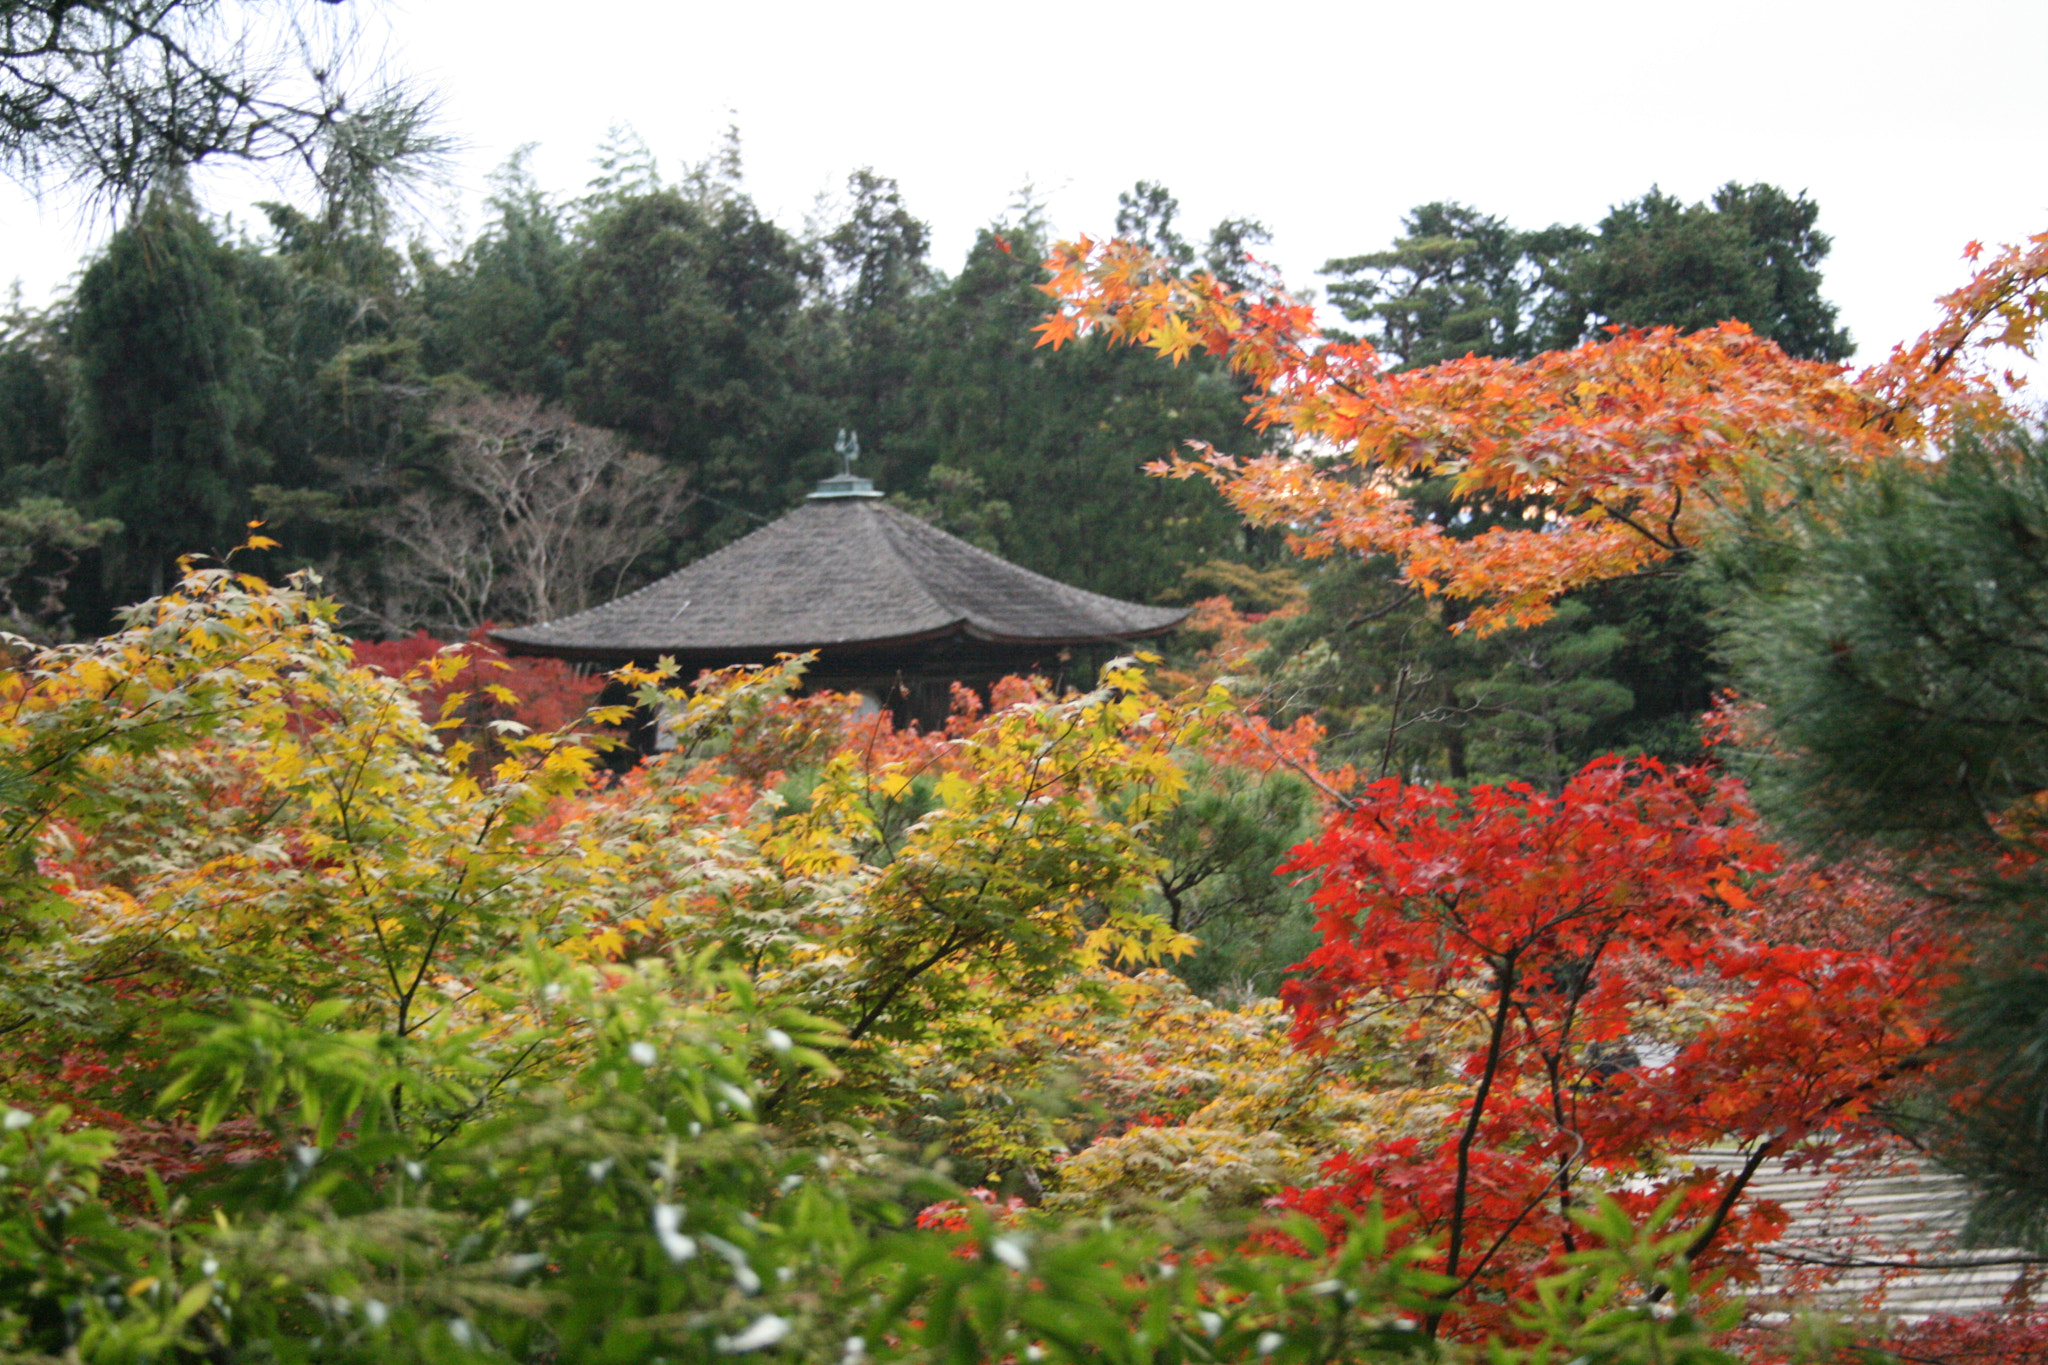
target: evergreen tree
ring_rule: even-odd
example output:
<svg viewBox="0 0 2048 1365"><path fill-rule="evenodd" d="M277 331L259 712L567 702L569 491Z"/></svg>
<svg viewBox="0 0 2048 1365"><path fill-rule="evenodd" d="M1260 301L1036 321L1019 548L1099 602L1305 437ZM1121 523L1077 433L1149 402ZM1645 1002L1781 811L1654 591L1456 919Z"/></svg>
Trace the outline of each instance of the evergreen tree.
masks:
<svg viewBox="0 0 2048 1365"><path fill-rule="evenodd" d="M1698 720L1712 708L1719 680L1714 658L1716 637L1710 602L1697 576L1683 570L1654 572L1592 586L1573 598L1587 609L1586 625L1615 632L1619 642L1598 673L1626 690L1631 704L1588 727L1580 751L1588 758L1607 752L1644 754L1672 764L1700 761L1705 755Z"/></svg>
<svg viewBox="0 0 2048 1365"><path fill-rule="evenodd" d="M433 389L424 362L417 263L392 246L393 216L376 177L335 173L326 200L309 212L280 202L262 205L271 231L262 248L246 244L239 253L242 292L260 326L262 411L256 437L271 459L265 479L249 490L256 509L283 548L258 557L257 567L272 575L310 564L318 567L352 608L369 609L384 596L378 523L414 479L425 457Z"/></svg>
<svg viewBox="0 0 2048 1365"><path fill-rule="evenodd" d="M560 320L549 339L567 358L566 392L579 421L621 432L638 447L687 471L704 516L688 531L692 551L702 551L788 505L824 470L834 417L820 401L816 354L805 328L806 302L822 267L816 256L734 191L708 198L665 189L601 199L583 225Z"/></svg>
<svg viewBox="0 0 2048 1365"><path fill-rule="evenodd" d="M1621 661L1631 641L1584 600L1570 599L1542 626L1482 638L1456 629L1457 613L1441 601L1425 599L1392 582L1383 564L1343 561L1321 568L1308 579L1308 609L1266 627L1268 646L1260 661L1280 717L1313 711L1332 732L1324 747L1329 762L1350 761L1369 776L1397 776L1413 781L1524 781L1552 791L1593 757L1617 748L1641 752L1655 745L1629 742L1624 722L1638 706Z"/></svg>
<svg viewBox="0 0 2048 1365"><path fill-rule="evenodd" d="M244 252L243 287L263 328L266 397L262 439L275 458L274 477L286 487L350 484L370 469L388 470L399 461L424 419L425 382L412 274L407 261L386 242L380 214L338 223L309 217L288 205L265 205L275 239L268 253Z"/></svg>
<svg viewBox="0 0 2048 1365"><path fill-rule="evenodd" d="M2048 653L2043 647L2048 611L2048 444L2039 433L2015 430L1960 438L1939 462L1894 461L1840 484L1817 471L1798 520L1754 526L1750 538L1709 564L1733 594L1727 650L1739 688L1766 705L1787 753L1759 774L1758 791L1772 817L1814 838L1886 839L1914 848L1930 841L1999 841L2001 820L2048 785Z"/></svg>
<svg viewBox="0 0 2048 1365"><path fill-rule="evenodd" d="M506 393L530 394L554 403L565 395L568 364L548 338L566 314L567 280L575 259L563 210L540 189L531 172L529 144L493 173L487 205L493 216L458 261L428 269L422 282L422 306L429 318L424 362L432 374L462 373L489 388Z"/></svg>
<svg viewBox="0 0 2048 1365"><path fill-rule="evenodd" d="M367 70L352 57L360 37L352 6L293 4L281 7L238 0L11 0L0 8L0 167L31 186L61 180L100 198L136 204L175 183L191 166L211 158L312 168L314 181L329 187L337 174L402 174L431 168L446 144L431 129L432 100L385 71Z"/></svg>
<svg viewBox="0 0 2048 1365"><path fill-rule="evenodd" d="M1202 253L1203 263L1208 271L1229 287L1247 293L1257 293L1276 287L1279 278L1277 271L1256 260L1256 249L1270 242L1269 230L1258 220L1226 217L1213 228Z"/></svg>
<svg viewBox="0 0 2048 1365"><path fill-rule="evenodd" d="M1519 358L1600 338L1608 326L1701 328L1736 318L1798 357L1839 361L1854 350L1847 333L1836 325L1836 309L1820 296L1821 269L1832 239L1815 230L1819 205L1768 184L1728 183L1709 202L1686 205L1658 189L1611 209L1595 230L1562 224L1531 232L1459 203L1422 204L1402 217L1403 234L1385 250L1329 261L1329 298L1394 365L1408 369L1472 354Z"/></svg>
<svg viewBox="0 0 2048 1365"><path fill-rule="evenodd" d="M59 321L50 314L24 311L17 298L6 316L0 319L0 498L61 493L64 483L65 423L65 367Z"/></svg>
<svg viewBox="0 0 2048 1365"><path fill-rule="evenodd" d="M1132 351L1091 342L1053 350L1036 347L1031 329L1046 312L1039 267L1047 246L1045 225L1028 203L1013 218L981 232L963 269L936 299L917 389L926 417L922 445L932 468L973 474L980 492L1009 508L995 532L1003 555L1029 568L1092 590L1144 601L1180 595L1184 574L1207 559L1241 557L1245 547L1236 516L1205 486L1153 479L1142 468L1192 437L1239 450L1257 439L1244 425L1239 387L1223 367L1199 358L1168 368Z"/></svg>
<svg viewBox="0 0 2048 1365"><path fill-rule="evenodd" d="M1181 759L1189 780L1188 795L1153 826L1152 840L1164 863L1154 875L1153 894L1158 913L1176 930L1197 935L1200 946L1172 967L1195 990L1215 994L1233 991L1264 996L1277 995L1282 976L1309 954L1317 942L1307 888L1275 872L1297 845L1315 836L1317 807L1309 784L1285 768L1262 774L1190 755Z"/></svg>
<svg viewBox="0 0 2048 1365"><path fill-rule="evenodd" d="M929 228L906 209L897 184L865 167L847 178L848 201L843 220L821 238L828 273L827 314L813 335L835 335L839 358L838 374L828 383L839 421L861 434L863 471L884 488L906 489L924 472L916 445L917 414L915 376L937 280L928 262Z"/></svg>
<svg viewBox="0 0 2048 1365"><path fill-rule="evenodd" d="M1742 185L1732 182L1718 189L1710 202L1687 205L1654 187L1644 196L1612 209L1599 226L1597 241L1567 266L1558 292L1548 305L1552 345L1567 346L1598 338L1605 327L1670 325L1693 331L1735 318L1775 341L1791 356L1823 360L1843 360L1855 349L1847 331L1836 326L1836 309L1820 297L1821 269L1832 239L1814 229L1819 205L1766 184Z"/></svg>
<svg viewBox="0 0 2048 1365"><path fill-rule="evenodd" d="M180 553L221 552L240 542L251 507L248 488L269 469L270 458L253 437L261 411L258 329L240 289L240 260L182 195L164 192L152 198L83 274L71 312L67 339L78 372L69 424L69 492L93 513L118 519L127 528L108 559L108 587L116 604L161 592Z"/></svg>
<svg viewBox="0 0 2048 1365"><path fill-rule="evenodd" d="M1712 565L1730 596L1727 650L1741 694L1762 709L1754 788L1766 814L1821 852L1855 852L1872 843L1890 849L1900 867L1954 910L1957 926L1976 940L1970 964L1951 1004L1952 1047L1937 1080L1938 1102L1912 1118L1926 1142L1979 1184L1978 1230L2048 1250L2048 865L2042 793L2048 792L2048 435L2011 430L1957 439L1941 461L1894 461L1843 483L1818 468L1798 518L1778 524L1760 522Z"/></svg>
<svg viewBox="0 0 2048 1365"><path fill-rule="evenodd" d="M1179 202L1164 185L1140 179L1130 191L1120 191L1115 226L1117 236L1146 246L1157 256L1184 271L1194 264L1195 250L1176 230L1175 222L1179 212Z"/></svg>
<svg viewBox="0 0 2048 1365"><path fill-rule="evenodd" d="M119 522L106 518L88 521L60 498L22 496L12 507L0 507L0 629L43 642L65 642L75 638L67 591L85 556L122 529Z"/></svg>
<svg viewBox="0 0 2048 1365"><path fill-rule="evenodd" d="M1467 687L1475 715L1471 730L1471 767L1481 772L1506 774L1556 792L1596 754L1587 750L1586 739L1599 725L1634 708L1635 695L1607 674L1625 641L1620 629L1594 622L1584 601L1562 602L1556 615L1542 626L1485 642L1471 641L1467 647L1498 660L1490 672Z"/></svg>
<svg viewBox="0 0 2048 1365"><path fill-rule="evenodd" d="M1416 368L1469 354L1523 358L1543 348L1537 321L1560 261L1584 250L1592 239L1582 228L1556 226L1538 233L1518 231L1502 220L1457 203L1439 202L1419 206L1403 216L1403 235L1384 251L1333 260L1323 266L1323 274L1334 277L1327 294L1348 320L1363 327L1361 335L1399 368Z"/></svg>

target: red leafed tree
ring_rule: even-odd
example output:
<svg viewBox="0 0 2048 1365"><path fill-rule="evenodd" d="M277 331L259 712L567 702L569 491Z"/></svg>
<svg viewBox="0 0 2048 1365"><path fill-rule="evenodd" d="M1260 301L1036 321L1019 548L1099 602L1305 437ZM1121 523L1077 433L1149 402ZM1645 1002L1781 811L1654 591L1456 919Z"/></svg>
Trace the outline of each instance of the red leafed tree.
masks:
<svg viewBox="0 0 2048 1365"><path fill-rule="evenodd" d="M1901 1365L2039 1365L2048 1350L2048 1311L2017 1308L2004 1313L1973 1316L1934 1316L1907 1326L1886 1342L1886 1348Z"/></svg>
<svg viewBox="0 0 2048 1365"><path fill-rule="evenodd" d="M444 733L450 742L467 742L468 766L480 777L503 756L492 722L510 722L526 731L552 731L569 725L594 702L606 683L603 674L581 675L562 660L508 656L488 639L488 624L473 630L462 644L451 647L423 630L388 642L355 642L351 651L356 664L408 681L429 724L447 724ZM446 658L451 651L461 656L459 669L429 670L428 661Z"/></svg>
<svg viewBox="0 0 2048 1365"><path fill-rule="evenodd" d="M1344 1214L1375 1199L1407 1218L1406 1235L1436 1240L1440 1268L1458 1282L1458 1331L1501 1330L1502 1305L1574 1249L1573 1210L1599 1192L1642 1214L1675 1193L1693 1257L1750 1273L1740 1249L1781 1229L1782 1211L1744 1204L1748 1180L1769 1157L1819 1151L1859 1137L1861 1116L1928 1042L1919 1018L1942 961L1938 944L1896 937L1884 946L1802 946L1772 934L1779 852L1758 834L1737 782L1707 771L1609 759L1590 764L1553 797L1518 784L1457 793L1447 788L1374 783L1285 869L1314 875L1322 941L1288 989L1301 1047L1329 1047L1350 1011L1396 1007L1441 1021L1443 1036L1477 1039L1458 1065L1462 1093L1443 1131L1342 1154L1326 1166L1327 1184L1290 1193L1290 1202L1341 1230ZM1669 1158L1711 1148L1733 1159L1681 1171Z"/></svg>

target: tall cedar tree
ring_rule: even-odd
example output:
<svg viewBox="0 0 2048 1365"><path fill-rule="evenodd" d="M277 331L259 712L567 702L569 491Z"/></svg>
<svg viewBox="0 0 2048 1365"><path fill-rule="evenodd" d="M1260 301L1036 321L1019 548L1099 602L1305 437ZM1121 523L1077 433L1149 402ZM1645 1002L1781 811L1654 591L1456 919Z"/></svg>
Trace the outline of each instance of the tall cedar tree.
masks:
<svg viewBox="0 0 2048 1365"><path fill-rule="evenodd" d="M825 378L840 421L860 435L863 472L890 491L909 492L926 469L917 455L916 429L921 405L916 376L938 280L928 261L929 227L906 208L897 182L864 168L848 176L844 219L821 238L829 283L824 313L812 326L835 342L837 372Z"/></svg>
<svg viewBox="0 0 2048 1365"><path fill-rule="evenodd" d="M107 586L115 603L139 600L173 581L176 556L189 551L224 551L238 542L250 508L248 488L269 469L270 456L254 441L261 409L257 323L239 289L239 261L182 195L166 193L153 198L88 268L78 287L67 336L78 374L70 417L69 490L94 512L116 518L128 528L108 559Z"/></svg>

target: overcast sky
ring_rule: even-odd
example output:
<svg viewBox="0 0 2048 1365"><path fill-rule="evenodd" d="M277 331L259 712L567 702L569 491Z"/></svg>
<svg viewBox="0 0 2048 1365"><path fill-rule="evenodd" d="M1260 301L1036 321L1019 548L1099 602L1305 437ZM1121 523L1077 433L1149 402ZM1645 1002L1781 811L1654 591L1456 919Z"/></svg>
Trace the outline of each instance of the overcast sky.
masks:
<svg viewBox="0 0 2048 1365"><path fill-rule="evenodd" d="M933 225L936 265L954 270L975 231L1032 184L1061 232L1109 232L1117 193L1141 177L1165 183L1180 199L1191 238L1225 215L1259 218L1274 232L1269 254L1301 288L1326 258L1385 246L1405 208L1435 199L1459 199L1522 226L1591 221L1655 183L1690 202L1728 181L1768 181L1815 198L1834 246L1825 285L1868 360L1933 320L1932 297L1962 282L1965 241L2011 241L2048 228L2048 5L2041 0L1718 3L1245 4L711 4L618 0L586 10L522 0L391 0L386 10L391 60L440 88L448 130L465 145L436 217L475 226L485 175L522 143L539 143L534 164L545 187L578 190L609 126L632 125L672 172L710 152L729 120L741 128L748 185L763 209L791 227L859 165L899 180L911 210ZM0 223L31 302L49 296L95 239L60 205L33 206L7 197ZM209 191L218 209L246 190L217 184Z"/></svg>

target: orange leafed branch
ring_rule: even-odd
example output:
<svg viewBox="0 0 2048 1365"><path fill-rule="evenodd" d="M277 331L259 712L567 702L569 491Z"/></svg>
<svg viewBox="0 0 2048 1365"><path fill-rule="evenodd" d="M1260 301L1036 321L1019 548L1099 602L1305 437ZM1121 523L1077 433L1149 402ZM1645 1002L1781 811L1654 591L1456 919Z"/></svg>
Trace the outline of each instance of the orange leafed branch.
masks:
<svg viewBox="0 0 2048 1365"><path fill-rule="evenodd" d="M2034 234L2025 244L2002 247L1963 287L1941 298L1942 320L1913 343L1896 346L1886 361L1866 372L1861 384L1882 398L1896 433L1906 438L1939 433L1956 420L1996 420L2005 415L2004 396L2023 389L2025 377L2010 368L1993 375L1984 364L1999 347L2038 360L2043 319L2048 319L2048 232ZM1964 254L1974 262L1983 255L1980 244L1972 242Z"/></svg>
<svg viewBox="0 0 2048 1365"><path fill-rule="evenodd" d="M1960 413L1992 411L1991 386L1956 362L1990 319L2003 329L1995 340L2030 348L2038 332L2048 271L2048 233L2031 252L2007 251L1971 286L1948 299L1949 323L1854 382L1837 366L1793 359L1736 321L1686 335L1670 328L1619 331L1612 339L1522 360L1470 357L1408 372L1388 371L1371 345L1325 343L1309 306L1282 293L1246 295L1205 274L1182 278L1138 245L1082 239L1054 249L1044 290L1062 305L1040 330L1042 345L1093 332L1178 359L1195 351L1219 357L1254 386L1249 422L1293 433L1292 452L1238 461L1207 448L1152 466L1155 473L1211 479L1250 522L1289 527L1304 553L1392 554L1421 591L1477 602L1467 624L1483 631L1543 620L1556 596L1592 582L1633 573L1697 544L1704 519L1739 489L1752 466L1792 447L1824 447L1846 462L1862 462L1943 427ZM1544 524L1464 536L1416 511L1403 489L1417 478L1446 478L1468 503L1543 504Z"/></svg>

